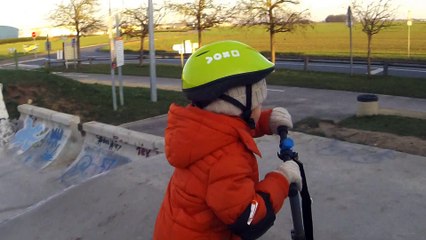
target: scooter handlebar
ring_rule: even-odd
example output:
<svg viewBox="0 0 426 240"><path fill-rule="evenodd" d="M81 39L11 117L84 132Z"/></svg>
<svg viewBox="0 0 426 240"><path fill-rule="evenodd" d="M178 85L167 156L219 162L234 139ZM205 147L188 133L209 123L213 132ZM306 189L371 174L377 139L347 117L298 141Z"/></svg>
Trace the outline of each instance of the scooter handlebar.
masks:
<svg viewBox="0 0 426 240"><path fill-rule="evenodd" d="M280 142L281 142L285 139L287 138L288 132L288 127L286 126L280 126L277 128L277 132L280 137Z"/></svg>
<svg viewBox="0 0 426 240"><path fill-rule="evenodd" d="M302 217L301 207L301 203L298 189L295 183L290 184L288 196L290 201L291 210L293 222L292 240L306 240L305 235ZM278 153L278 157L284 161L293 160L298 161L298 154L291 149L294 145L293 140L287 136L288 134L288 127L284 126L280 126L277 128L277 132L280 137L280 145L279 143L280 150Z"/></svg>

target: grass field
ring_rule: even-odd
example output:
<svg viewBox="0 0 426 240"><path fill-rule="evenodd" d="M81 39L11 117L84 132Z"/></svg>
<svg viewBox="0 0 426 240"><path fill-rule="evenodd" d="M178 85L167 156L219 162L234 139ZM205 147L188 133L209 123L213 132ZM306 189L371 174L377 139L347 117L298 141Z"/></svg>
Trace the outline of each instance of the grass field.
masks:
<svg viewBox="0 0 426 240"><path fill-rule="evenodd" d="M405 78L389 76L373 76L369 79L367 75L355 75L351 77L348 74L288 70L279 69L267 77L268 84L311 88L326 89L341 90L372 93L421 98L426 98L426 80L418 78ZM157 76L161 77L176 78L177 82L181 75L182 67L174 65L157 65ZM141 67L135 64L125 64L122 71L124 75L130 75L149 76L149 65L145 65ZM110 74L110 68L108 64L98 64L94 65L82 65L79 70L80 72L91 73ZM56 67L51 70L64 72L69 71L76 71L71 68L67 70L63 67Z"/></svg>
<svg viewBox="0 0 426 240"><path fill-rule="evenodd" d="M348 118L338 123L343 127L359 129L370 131L382 132L386 132L395 134L401 136L414 136L426 140L426 121L421 119L416 119L404 117L395 116L377 115L379 116L359 117L354 117Z"/></svg>
<svg viewBox="0 0 426 240"><path fill-rule="evenodd" d="M281 33L276 36L276 51L287 54L297 54L317 56L335 56L340 57L349 55L349 29L342 23L315 23L312 28L307 28L304 32L300 31L293 33ZM405 23L399 23L397 25L381 32L373 38L373 56L383 58L393 58L408 59L407 54L407 27ZM269 51L269 33L260 28L250 28L246 29L234 28L217 28L205 32L203 36L204 40L204 44L215 41L227 39L239 40L248 44L261 51ZM426 22L415 22L411 28L411 55L413 59L417 59L426 60ZM156 40L156 48L165 50L172 51L172 45L179 43L185 40L197 41L195 32L175 32L173 33L161 32L155 34ZM367 37L361 30L361 25L355 25L353 35L353 50L354 56L361 57L365 57L367 49ZM126 49L132 50L136 50L140 47L138 42L126 43ZM145 49L148 49L148 42L146 42Z"/></svg>
<svg viewBox="0 0 426 240"><path fill-rule="evenodd" d="M349 53L349 30L344 23L315 23L312 28L308 28L304 31L298 31L294 33L281 33L276 36L276 48L278 52L288 55L304 55L317 56L348 57ZM407 27L405 22L399 22L394 27L387 29L374 36L372 45L373 49L373 57L377 58L398 59L409 59L407 55L408 35ZM227 39L239 40L248 44L254 47L260 51L269 51L269 37L268 32L261 28L249 28L247 29L224 27L208 30L203 33L203 44L215 41ZM185 32L156 32L155 35L156 42L155 43L157 50L172 52L172 46L186 40L197 41L197 35L195 31L189 31ZM426 22L415 22L411 28L411 59L418 60L426 60ZM367 49L367 39L365 34L361 30L360 24L354 26L353 39L353 52L355 57L365 57ZM102 36L82 37L82 46L87 46L97 44L107 44L109 40L107 36ZM0 44L0 58L10 57L8 49L14 47L21 53L23 44L32 43L32 41L26 43ZM139 43L137 39L129 41L125 44L125 49L135 51L139 50ZM61 48L62 44L61 38L55 38L51 40L52 42L52 50L55 51ZM44 45L45 41L36 41L39 46L40 51L44 51ZM145 43L145 49L148 49L148 40Z"/></svg>
<svg viewBox="0 0 426 240"><path fill-rule="evenodd" d="M39 45L37 53L48 53L45 49L45 40L37 40L37 38L34 42L33 40L24 42L12 43L0 44L0 59L9 58L14 57L9 52L9 48L15 48L19 56L29 55L33 55L35 53L24 53L24 45L29 44L34 44ZM101 44L109 42L107 36L89 36L87 37L81 37L81 45L82 47ZM63 40L59 37L50 38L51 44L51 55L56 54L56 51L62 49ZM67 41L72 41L69 37Z"/></svg>
<svg viewBox="0 0 426 240"><path fill-rule="evenodd" d="M124 87L125 102L124 106L119 106L117 111L113 111L112 100L111 87L97 84L84 84L74 80L48 73L43 71L3 70L0 69L0 81L3 85L4 89L4 96L6 107L12 119L20 117L16 107L21 104L26 103L31 99L33 105L79 116L83 122L92 121L98 121L115 125L138 120L167 113L170 104L174 102L183 105L189 103L180 92L172 91L158 90L158 101L154 103L150 101L150 90L146 88L138 88Z"/></svg>

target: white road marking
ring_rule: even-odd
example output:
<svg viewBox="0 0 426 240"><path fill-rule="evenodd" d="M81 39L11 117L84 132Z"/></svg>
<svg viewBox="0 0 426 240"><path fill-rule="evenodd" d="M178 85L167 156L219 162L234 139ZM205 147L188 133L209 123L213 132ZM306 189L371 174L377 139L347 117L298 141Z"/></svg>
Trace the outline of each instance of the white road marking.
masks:
<svg viewBox="0 0 426 240"><path fill-rule="evenodd" d="M275 89L267 89L268 91L275 92L285 92L285 90Z"/></svg>
<svg viewBox="0 0 426 240"><path fill-rule="evenodd" d="M374 75L378 74L379 73L383 72L383 68L378 68L375 70L371 71L371 74Z"/></svg>

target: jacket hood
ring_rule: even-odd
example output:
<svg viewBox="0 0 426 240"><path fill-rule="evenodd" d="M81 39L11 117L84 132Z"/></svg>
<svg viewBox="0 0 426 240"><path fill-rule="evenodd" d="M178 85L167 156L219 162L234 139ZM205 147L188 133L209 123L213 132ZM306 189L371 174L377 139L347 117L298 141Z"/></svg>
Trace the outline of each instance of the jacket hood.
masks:
<svg viewBox="0 0 426 240"><path fill-rule="evenodd" d="M165 133L165 149L167 158L170 164L177 168L185 168L194 162L206 156L223 147L235 142L240 141L245 145L247 149L260 156L261 155L252 137L250 129L243 120L239 118L207 111L191 106L183 107L172 104L169 110L168 117L168 124Z"/></svg>

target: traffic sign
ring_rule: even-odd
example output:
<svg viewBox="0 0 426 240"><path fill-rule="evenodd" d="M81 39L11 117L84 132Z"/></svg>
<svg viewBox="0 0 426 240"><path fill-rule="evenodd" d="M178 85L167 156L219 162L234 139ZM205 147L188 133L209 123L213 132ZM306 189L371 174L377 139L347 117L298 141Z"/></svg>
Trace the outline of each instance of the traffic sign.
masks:
<svg viewBox="0 0 426 240"><path fill-rule="evenodd" d="M124 65L124 43L121 37L119 37L115 39L115 51L117 67L120 67Z"/></svg>
<svg viewBox="0 0 426 240"><path fill-rule="evenodd" d="M351 28L353 25L353 16L352 11L350 5L347 10L347 14L346 25Z"/></svg>
<svg viewBox="0 0 426 240"><path fill-rule="evenodd" d="M36 32L32 32L32 37L34 40L37 36Z"/></svg>

